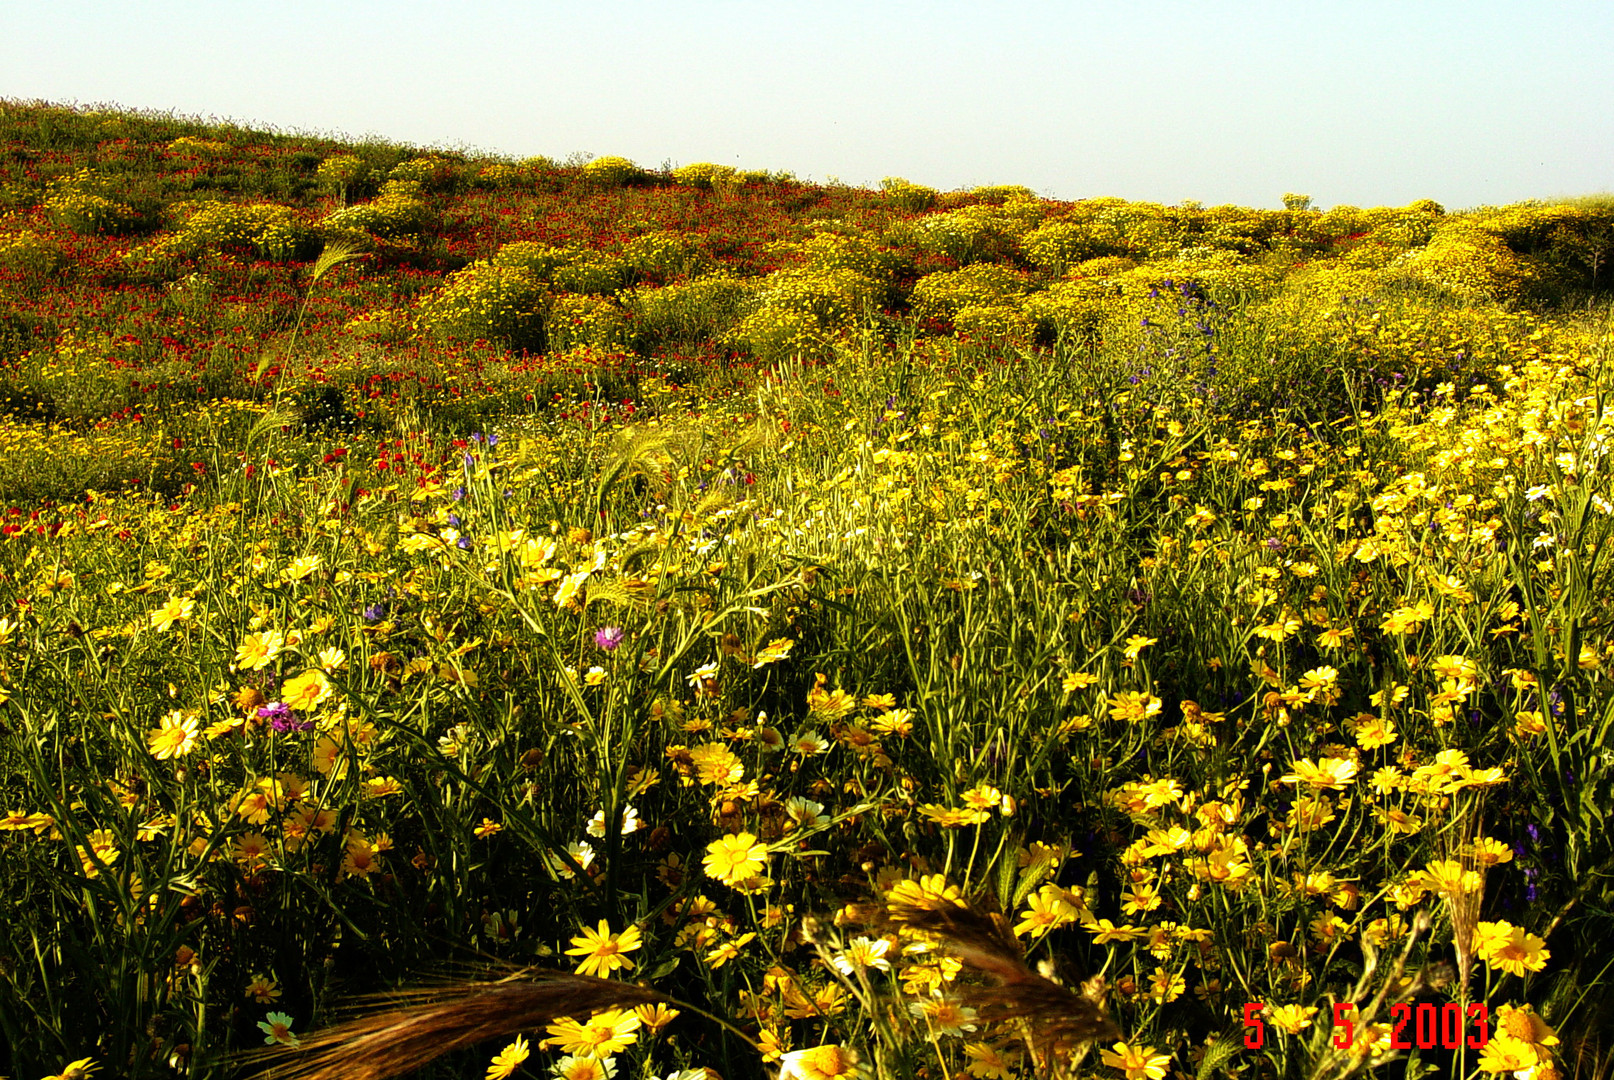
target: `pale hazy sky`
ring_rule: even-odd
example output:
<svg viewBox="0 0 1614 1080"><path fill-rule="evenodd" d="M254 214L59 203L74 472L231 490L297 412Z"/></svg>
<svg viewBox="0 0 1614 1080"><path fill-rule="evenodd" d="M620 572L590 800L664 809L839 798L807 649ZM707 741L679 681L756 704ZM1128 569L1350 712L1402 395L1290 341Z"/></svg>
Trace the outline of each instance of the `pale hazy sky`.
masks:
<svg viewBox="0 0 1614 1080"><path fill-rule="evenodd" d="M526 155L621 154L647 166L713 161L863 185L893 174L944 189L1019 182L1043 194L1275 206L1285 190L1311 194L1317 204L1399 205L1428 196L1452 208L1614 189L1614 0L1355 0L1351 2L1114 0L1105 3L667 0L652 2L318 2L0 0L0 97L171 110L278 127Z"/></svg>

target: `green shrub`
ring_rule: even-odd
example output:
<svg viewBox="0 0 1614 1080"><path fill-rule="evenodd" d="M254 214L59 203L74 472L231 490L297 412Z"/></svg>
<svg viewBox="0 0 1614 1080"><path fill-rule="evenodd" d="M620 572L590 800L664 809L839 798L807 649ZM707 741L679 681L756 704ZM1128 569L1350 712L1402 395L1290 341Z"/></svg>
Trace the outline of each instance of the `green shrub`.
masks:
<svg viewBox="0 0 1614 1080"><path fill-rule="evenodd" d="M630 345L630 325L620 306L603 297L583 295L557 296L551 305L546 322L547 348L557 352L583 347L607 351L625 351Z"/></svg>
<svg viewBox="0 0 1614 1080"><path fill-rule="evenodd" d="M213 202L203 204L188 218L172 240L176 248L183 251L249 249L265 259L281 261L310 258L318 251L319 241L312 230L292 208L277 204L256 204Z"/></svg>
<svg viewBox="0 0 1614 1080"><path fill-rule="evenodd" d="M526 270L543 280L549 280L556 269L563 265L573 257L575 249L553 246L534 241L518 241L503 245L492 257L490 261L493 265L516 267Z"/></svg>
<svg viewBox="0 0 1614 1080"><path fill-rule="evenodd" d="M701 190L712 190L717 187L737 184L739 175L733 167L714 163L693 163L672 170L671 177L676 184Z"/></svg>
<svg viewBox="0 0 1614 1080"><path fill-rule="evenodd" d="M623 300L634 321L639 347L647 349L666 343L690 344L720 337L737 323L757 287L752 283L728 274L713 274L657 288L641 287L623 295Z"/></svg>
<svg viewBox="0 0 1614 1080"><path fill-rule="evenodd" d="M81 235L116 234L132 232L140 225L140 218L137 212L127 204L86 191L71 190L52 195L45 200L44 205L48 218L52 223Z"/></svg>
<svg viewBox="0 0 1614 1080"><path fill-rule="evenodd" d="M914 183L900 177L886 177L880 181L880 187L890 202L901 209L915 213L922 213L934 207L940 196L938 189Z"/></svg>
<svg viewBox="0 0 1614 1080"><path fill-rule="evenodd" d="M442 287L422 299L417 306L415 320L422 332L438 338L463 341L486 340L512 348L536 351L543 347L543 330L550 297L541 280L525 269L479 261L451 275Z"/></svg>
<svg viewBox="0 0 1614 1080"><path fill-rule="evenodd" d="M585 180L602 187L621 187L642 176L642 171L629 159L617 156L607 156L593 159L582 167L581 174Z"/></svg>
<svg viewBox="0 0 1614 1080"><path fill-rule="evenodd" d="M550 276L556 287L567 292L586 294L612 294L624 286L628 276L628 266L622 259L604 252L587 249L578 249L573 251L568 259L554 269Z"/></svg>
<svg viewBox="0 0 1614 1080"><path fill-rule="evenodd" d="M410 196L391 192L380 196L370 202L351 206L328 215L320 224L321 230L328 235L362 233L386 239L417 234L427 228L429 220L429 210L423 202Z"/></svg>
<svg viewBox="0 0 1614 1080"><path fill-rule="evenodd" d="M18 271L26 275L43 276L57 272L68 263L68 258L57 243L31 230L11 233L0 234L0 268Z"/></svg>
<svg viewBox="0 0 1614 1080"><path fill-rule="evenodd" d="M914 287L910 302L913 313L923 318L950 318L960 309L966 306L998 307L1015 301L1026 291L1026 282L1011 269L996 263L978 263L956 271L936 273L925 276Z"/></svg>
<svg viewBox="0 0 1614 1080"><path fill-rule="evenodd" d="M627 271L635 277L665 281L699 272L704 263L701 253L687 238L677 232L655 231L636 237L622 247L621 260Z"/></svg>

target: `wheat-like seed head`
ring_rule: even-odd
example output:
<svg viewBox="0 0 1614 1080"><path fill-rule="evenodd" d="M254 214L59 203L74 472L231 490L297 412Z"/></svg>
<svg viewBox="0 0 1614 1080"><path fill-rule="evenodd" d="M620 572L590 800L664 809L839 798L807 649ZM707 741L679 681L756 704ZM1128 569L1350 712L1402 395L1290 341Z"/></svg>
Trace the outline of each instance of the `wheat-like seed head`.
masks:
<svg viewBox="0 0 1614 1080"><path fill-rule="evenodd" d="M299 1048L279 1047L248 1055L247 1062L263 1065L253 1080L389 1080L412 1071L449 1052L546 1025L566 1016L586 1016L606 1008L635 1006L670 1000L664 995L635 984L531 968L496 982L473 982L408 990L360 999L359 1005L391 1003L394 1007L327 1028L303 1038Z"/></svg>
<svg viewBox="0 0 1614 1080"><path fill-rule="evenodd" d="M897 903L890 906L890 919L904 928L933 936L967 966L995 979L995 985L974 989L965 996L984 1021L1022 1020L1026 1040L1036 1055L1044 1061L1062 1060L1082 1044L1118 1036L1118 1031L1098 1003L1030 970L1024 963L1020 947L1004 915L948 902L924 906Z"/></svg>

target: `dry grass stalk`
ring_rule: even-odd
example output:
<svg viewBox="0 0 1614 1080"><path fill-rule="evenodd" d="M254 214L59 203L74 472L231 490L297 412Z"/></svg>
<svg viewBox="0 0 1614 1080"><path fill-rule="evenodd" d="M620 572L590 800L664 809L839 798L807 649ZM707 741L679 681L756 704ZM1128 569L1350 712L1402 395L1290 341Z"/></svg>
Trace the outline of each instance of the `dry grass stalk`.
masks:
<svg viewBox="0 0 1614 1080"><path fill-rule="evenodd" d="M1019 945L1003 915L948 903L931 906L892 904L891 919L906 928L939 938L963 964L996 980L995 985L973 989L966 997L984 1021L1019 1021L1033 1054L1043 1061L1062 1061L1084 1043L1119 1037L1119 1032L1099 1003L1027 968Z"/></svg>
<svg viewBox="0 0 1614 1080"><path fill-rule="evenodd" d="M1450 855L1459 862L1464 871L1473 871L1479 875L1480 886L1473 891L1446 896L1452 922L1455 957L1463 1000L1467 1000L1474 954L1473 937L1479 918L1487 866L1475 857L1474 843L1482 834L1482 813L1485 791L1481 788L1467 804L1453 825Z"/></svg>
<svg viewBox="0 0 1614 1080"><path fill-rule="evenodd" d="M385 1080L406 1074L447 1053L549 1024L564 1016L585 1017L606 1008L635 1006L669 1000L664 994L634 984L532 968L496 982L472 982L443 987L426 987L360 999L359 1006L389 1004L395 1007L329 1027L304 1038L299 1048L281 1047L251 1055L247 1061L264 1066L255 1075L263 1080Z"/></svg>

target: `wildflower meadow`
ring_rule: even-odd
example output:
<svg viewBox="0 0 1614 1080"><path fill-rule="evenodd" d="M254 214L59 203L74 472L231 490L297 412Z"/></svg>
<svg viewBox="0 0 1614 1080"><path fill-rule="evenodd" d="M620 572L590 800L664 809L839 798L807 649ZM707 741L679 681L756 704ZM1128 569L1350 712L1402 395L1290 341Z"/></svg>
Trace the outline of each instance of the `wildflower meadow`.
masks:
<svg viewBox="0 0 1614 1080"><path fill-rule="evenodd" d="M0 100L0 1077L189 1077L907 1080L1434 1077L1607 1080L1614 1072L1614 644L1610 197L1489 207L1316 208L1296 194L1280 210L1045 198L1013 185L947 193L894 177L872 190L710 164L647 168L620 157L521 160L271 131L165 115Z"/></svg>

